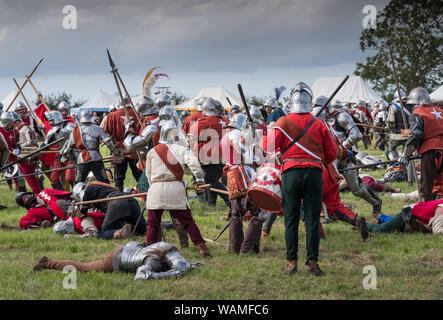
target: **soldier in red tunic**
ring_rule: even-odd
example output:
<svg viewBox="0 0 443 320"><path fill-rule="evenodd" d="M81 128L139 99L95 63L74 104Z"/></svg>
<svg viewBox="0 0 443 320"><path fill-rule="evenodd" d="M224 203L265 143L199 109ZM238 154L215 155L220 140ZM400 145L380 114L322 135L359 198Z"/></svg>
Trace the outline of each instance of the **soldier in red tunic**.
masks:
<svg viewBox="0 0 443 320"><path fill-rule="evenodd" d="M443 167L442 163L443 155L443 110L438 106L432 103L429 94L425 88L417 87L410 92L407 103L415 106L409 119L410 133L403 152L399 160L400 163L407 165L409 157L417 150L421 157L421 168L420 191L424 201L432 201L434 197L432 192L434 184L438 185L442 183L443 179Z"/></svg>

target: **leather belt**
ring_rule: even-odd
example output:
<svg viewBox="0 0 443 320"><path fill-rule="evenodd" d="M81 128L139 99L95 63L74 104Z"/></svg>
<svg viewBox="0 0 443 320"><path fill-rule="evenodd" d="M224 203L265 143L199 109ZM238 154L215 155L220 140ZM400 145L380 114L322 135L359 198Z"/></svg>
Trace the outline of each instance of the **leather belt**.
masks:
<svg viewBox="0 0 443 320"><path fill-rule="evenodd" d="M298 161L307 162L322 163L321 160L316 159L300 158L287 158L289 159L285 159L284 158L283 163L290 161Z"/></svg>

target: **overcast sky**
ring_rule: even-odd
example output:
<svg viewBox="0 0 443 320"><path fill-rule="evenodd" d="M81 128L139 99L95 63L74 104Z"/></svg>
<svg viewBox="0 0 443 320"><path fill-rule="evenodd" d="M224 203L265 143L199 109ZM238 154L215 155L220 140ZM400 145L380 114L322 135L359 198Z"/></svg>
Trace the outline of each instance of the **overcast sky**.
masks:
<svg viewBox="0 0 443 320"><path fill-rule="evenodd" d="M0 0L0 101L14 88L13 76L21 83L39 60L45 58L33 78L35 84L43 94L65 90L77 98L91 98L101 89L110 93L117 92L105 52L109 49L131 94L141 94L141 86L146 73L152 66L163 66L159 71L168 74L170 78L157 81L158 86L171 86L173 90L192 96L204 87L223 86L237 95L236 83L241 83L247 95L271 95L275 87L283 85L289 88L301 80L312 85L317 77L340 77L353 72L357 63L365 60L365 55L360 51L359 42L364 15L361 10L367 5L374 5L380 12L389 1L385 0L161 0L79 0L75 1L39 0ZM77 10L77 29L65 29L63 25L72 16L62 10L67 5L74 5ZM34 99L34 93L29 88L24 92Z"/></svg>

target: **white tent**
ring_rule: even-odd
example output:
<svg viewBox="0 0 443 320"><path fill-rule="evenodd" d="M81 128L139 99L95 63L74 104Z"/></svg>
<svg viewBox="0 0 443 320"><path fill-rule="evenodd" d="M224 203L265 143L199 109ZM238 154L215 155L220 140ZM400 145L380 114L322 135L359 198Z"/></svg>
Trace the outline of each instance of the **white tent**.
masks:
<svg viewBox="0 0 443 320"><path fill-rule="evenodd" d="M18 91L14 89L0 102L3 104L3 111L7 111L6 110ZM20 101L24 103L25 105L25 102L21 95L19 95L14 102L11 107L8 111L14 111L15 109L15 107ZM30 101L28 99L28 103L29 101L32 107L32 105Z"/></svg>
<svg viewBox="0 0 443 320"><path fill-rule="evenodd" d="M188 100L183 103L176 106L176 110L191 110L195 109L194 105L194 101L199 98L204 97L210 97L217 100L221 102L222 106L229 109L230 105L227 99L228 97L232 104L236 104L240 106L242 105L241 99L227 90L223 87L212 87L210 88L204 88L197 94L192 98Z"/></svg>
<svg viewBox="0 0 443 320"><path fill-rule="evenodd" d="M384 100L360 77L358 76L351 76L337 94L334 98L347 102L356 103L360 100L364 100L366 102L380 102ZM344 78L318 78L312 87L313 92L315 98L322 95L329 97L335 90L340 84Z"/></svg>
<svg viewBox="0 0 443 320"><path fill-rule="evenodd" d="M442 104L443 102L443 84L442 86L432 93L430 95L431 98L434 103L437 103Z"/></svg>
<svg viewBox="0 0 443 320"><path fill-rule="evenodd" d="M71 111L77 113L82 111L83 110L87 109L91 111L108 111L110 106L113 104L118 104L119 102L119 97L107 93L102 90L99 90L99 91L95 97L87 102L81 106L80 107L71 109Z"/></svg>

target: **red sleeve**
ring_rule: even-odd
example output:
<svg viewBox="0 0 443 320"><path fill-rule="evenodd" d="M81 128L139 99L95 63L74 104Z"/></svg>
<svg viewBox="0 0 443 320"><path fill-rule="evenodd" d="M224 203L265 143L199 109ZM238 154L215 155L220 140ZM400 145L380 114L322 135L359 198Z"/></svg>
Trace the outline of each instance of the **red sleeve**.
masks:
<svg viewBox="0 0 443 320"><path fill-rule="evenodd" d="M29 228L33 223L34 225L37 221L41 222L45 220L49 220L53 223L54 222L51 217L46 207L38 207L36 208L32 208L27 211L27 215L21 218L19 224L21 228L25 229Z"/></svg>

